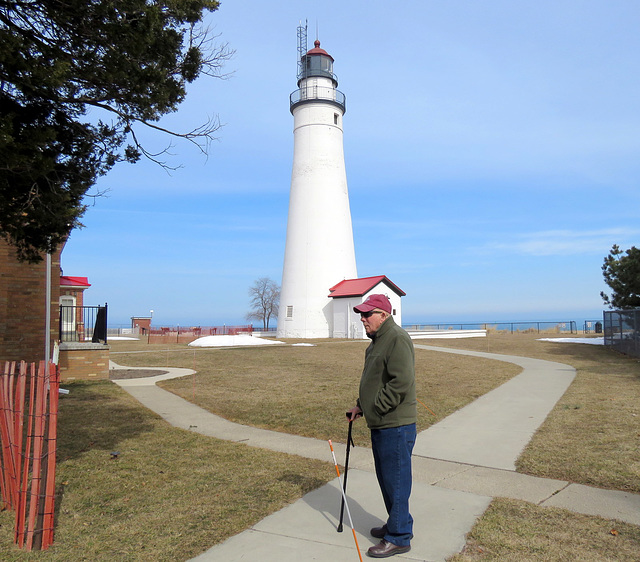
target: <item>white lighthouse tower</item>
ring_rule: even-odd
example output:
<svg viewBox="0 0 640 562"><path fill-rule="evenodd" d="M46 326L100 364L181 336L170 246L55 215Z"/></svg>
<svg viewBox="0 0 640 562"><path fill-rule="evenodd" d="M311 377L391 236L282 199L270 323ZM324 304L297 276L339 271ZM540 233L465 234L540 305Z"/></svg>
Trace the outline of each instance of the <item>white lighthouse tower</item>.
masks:
<svg viewBox="0 0 640 562"><path fill-rule="evenodd" d="M332 300L329 296L329 289L344 279L355 279L357 274L343 147L343 118L345 111L345 95L337 89L338 82L333 70L334 59L320 47L320 41L316 40L313 49L306 51L306 26L298 28L298 89L290 95L290 109L294 118L294 151L286 242L277 333L278 337L320 338L333 336Z"/></svg>

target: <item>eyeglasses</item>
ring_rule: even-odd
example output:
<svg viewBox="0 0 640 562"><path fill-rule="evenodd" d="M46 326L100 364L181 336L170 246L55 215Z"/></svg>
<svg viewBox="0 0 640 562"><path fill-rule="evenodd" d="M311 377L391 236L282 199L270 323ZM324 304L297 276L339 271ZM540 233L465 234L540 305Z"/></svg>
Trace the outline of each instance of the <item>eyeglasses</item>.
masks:
<svg viewBox="0 0 640 562"><path fill-rule="evenodd" d="M360 314L361 318L368 318L374 314L376 313L380 314L383 312L381 311L370 311L366 312L361 312Z"/></svg>

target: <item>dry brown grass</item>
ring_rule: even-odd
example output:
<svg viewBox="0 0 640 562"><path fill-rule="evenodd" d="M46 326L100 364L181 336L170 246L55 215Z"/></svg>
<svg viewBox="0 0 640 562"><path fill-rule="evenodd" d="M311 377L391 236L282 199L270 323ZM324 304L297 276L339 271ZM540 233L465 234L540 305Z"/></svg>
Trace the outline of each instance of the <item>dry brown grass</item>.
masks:
<svg viewBox="0 0 640 562"><path fill-rule="evenodd" d="M595 517L591 517L553 508L544 508L513 500L497 499L491 505L467 537L467 543L462 553L449 558L449 562L485 561L516 562L537 562L541 561L568 562L637 562L640 557L640 527Z"/></svg>
<svg viewBox="0 0 640 562"><path fill-rule="evenodd" d="M112 359L124 365L177 366L196 368L198 375L166 384L189 399L201 400L218 413L235 420L300 434L334 438L344 433L343 412L354 401L365 344L349 342L319 342L316 348L254 348L243 350L195 350L179 346L126 355L113 354ZM640 362L596 346L536 341L545 335L491 333L487 339L423 340L424 344L540 358L570 364L577 368L577 377L519 460L520 470L540 475L622 489L637 489L638 477L637 459ZM473 529L464 552L451 560L536 561L540 560L615 561L638 560L640 527L509 500L495 500ZM438 419L512 376L517 370L504 363L417 350L418 396L438 414ZM113 351L148 351L153 346L117 343ZM421 407L420 424L424 428L435 420ZM366 435L361 423L356 438L360 446ZM294 411L301 419L291 419Z"/></svg>
<svg viewBox="0 0 640 562"><path fill-rule="evenodd" d="M640 492L640 456L638 450L640 431L640 361L595 345L538 341L542 337L558 337L553 334L491 332L487 338L420 340L422 344L538 358L569 364L578 369L576 378L517 462L518 470L525 473L614 489ZM366 343L328 340L311 347L272 346L240 349L205 349L176 346L167 350L127 355L114 355L114 359L128 365L179 366L196 368L197 376L161 383L164 387L222 416L237 422L318 438L340 440L345 433L343 413L354 403ZM419 430L425 428L513 376L518 368L506 363L416 349L417 397L436 413L437 418L419 405ZM353 437L359 445L368 445L368 433L363 424L355 424ZM149 350L150 346L136 342L121 349Z"/></svg>
<svg viewBox="0 0 640 562"><path fill-rule="evenodd" d="M537 341L541 337L556 337L536 334L491 334L487 340L454 340L437 345L491 352L539 358L572 365L577 371L575 380L547 418L517 462L518 471L539 476L571 481L606 488L640 492L640 363L637 359L619 354L604 347L579 343L560 343Z"/></svg>
<svg viewBox="0 0 640 562"><path fill-rule="evenodd" d="M129 366L171 366L192 368L198 372L195 376L161 382L161 386L210 411L235 422L305 436L345 442L347 422L344 413L356 403L366 341L316 341L314 347L268 346L229 349L209 348L192 348L188 351L165 352L114 355L113 360ZM519 373L519 367L504 362L416 350L417 396L436 416L418 404L418 429L422 430ZM364 422L354 424L354 441L361 446L368 446L369 435Z"/></svg>
<svg viewBox="0 0 640 562"><path fill-rule="evenodd" d="M117 386L108 382L76 382L62 385L71 392L60 400L55 541L48 551L30 553L19 550L13 543L14 511L0 512L0 559L6 561L45 560L66 561L173 561L190 559L219 542L241 531L335 477L333 464L226 442L171 427ZM112 458L112 452L118 452L117 458Z"/></svg>

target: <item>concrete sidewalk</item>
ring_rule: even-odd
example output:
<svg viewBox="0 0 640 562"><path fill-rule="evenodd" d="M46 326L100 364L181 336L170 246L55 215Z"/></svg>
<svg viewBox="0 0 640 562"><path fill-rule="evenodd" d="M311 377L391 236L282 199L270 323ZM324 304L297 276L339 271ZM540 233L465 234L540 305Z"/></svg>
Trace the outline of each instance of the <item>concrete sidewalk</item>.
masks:
<svg viewBox="0 0 640 562"><path fill-rule="evenodd" d="M554 506L640 525L640 495L597 489L561 481L533 477L516 473L513 464L534 433L574 378L574 368L562 364L518 357L416 345L416 348L476 356L516 363L524 368L519 375L418 435L413 458L414 484L411 501L411 510L415 523L411 552L393 557L400 560L441 561L462 550L467 534L494 497L509 497L545 506ZM269 516L249 529L212 548L193 560L200 561L233 562L244 560L292 562L301 560L334 561L359 560L346 512L344 518L344 533L336 532L341 500L339 484L336 480L308 494L293 504ZM332 461L328 442L233 424L155 386L159 380L192 374L189 369L166 369L169 373L153 378L114 380L143 404L175 426L218 438L316 459ZM367 532L387 519L374 472L371 450L357 447L351 449L348 482L349 506L363 560L367 549L377 542ZM344 463L346 446L334 443L338 462Z"/></svg>

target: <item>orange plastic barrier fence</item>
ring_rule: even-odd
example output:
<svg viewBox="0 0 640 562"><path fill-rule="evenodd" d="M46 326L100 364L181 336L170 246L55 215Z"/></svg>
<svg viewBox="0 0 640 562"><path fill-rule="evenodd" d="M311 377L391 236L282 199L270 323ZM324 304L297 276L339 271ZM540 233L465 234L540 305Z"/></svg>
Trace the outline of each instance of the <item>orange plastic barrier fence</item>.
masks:
<svg viewBox="0 0 640 562"><path fill-rule="evenodd" d="M59 372L56 365L42 361L37 368L35 363L30 364L11 362L5 363L0 386L0 411L1 467L0 490L4 508L16 510L15 542L25 550L46 549L53 543L54 529L56 453L59 380Z"/></svg>

